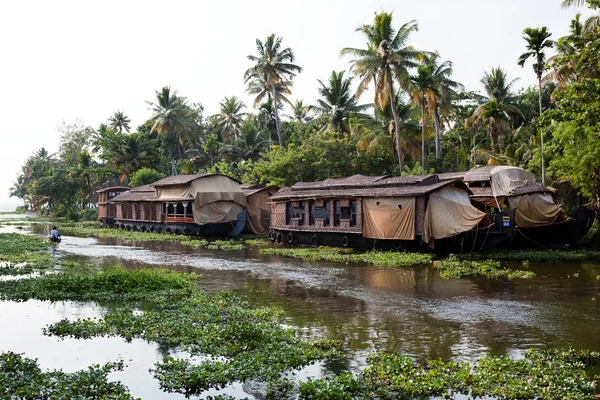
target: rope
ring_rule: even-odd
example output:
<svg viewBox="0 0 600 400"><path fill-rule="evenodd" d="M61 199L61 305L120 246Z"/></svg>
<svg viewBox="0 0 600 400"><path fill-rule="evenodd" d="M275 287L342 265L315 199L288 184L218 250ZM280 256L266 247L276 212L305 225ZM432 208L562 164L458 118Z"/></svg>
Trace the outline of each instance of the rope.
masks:
<svg viewBox="0 0 600 400"><path fill-rule="evenodd" d="M489 225L487 231L486 230L486 235L484 240L479 250L480 253L487 242L487 240L491 227L495 224L493 223Z"/></svg>

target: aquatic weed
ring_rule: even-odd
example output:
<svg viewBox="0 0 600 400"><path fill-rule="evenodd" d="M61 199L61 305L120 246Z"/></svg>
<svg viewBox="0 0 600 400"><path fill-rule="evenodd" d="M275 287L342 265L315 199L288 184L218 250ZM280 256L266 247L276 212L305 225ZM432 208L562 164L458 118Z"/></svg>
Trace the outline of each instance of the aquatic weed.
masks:
<svg viewBox="0 0 600 400"><path fill-rule="evenodd" d="M535 277L535 273L531 271L517 270L513 270L505 268L501 268L501 262L493 260L460 260L455 256L450 256L449 258L434 262L434 268L440 272L440 276L445 279L457 279L466 276L482 276L488 278L497 278L504 277L510 280L519 278L528 279Z"/></svg>
<svg viewBox="0 0 600 400"><path fill-rule="evenodd" d="M327 247L326 246L314 248L276 248L260 249L258 254L269 255L279 255L311 261L326 261L348 263L366 263L374 266L391 268L396 267L407 267L431 263L432 257L430 254L420 253L385 251L356 252L351 249Z"/></svg>
<svg viewBox="0 0 600 400"><path fill-rule="evenodd" d="M124 367L123 361L91 366L86 369L71 373L65 373L60 370L42 371L36 360L26 358L19 354L10 352L0 354L0 397L8 399L112 399L126 400L133 399L128 390L121 382L108 382L108 375L114 371L122 371Z"/></svg>

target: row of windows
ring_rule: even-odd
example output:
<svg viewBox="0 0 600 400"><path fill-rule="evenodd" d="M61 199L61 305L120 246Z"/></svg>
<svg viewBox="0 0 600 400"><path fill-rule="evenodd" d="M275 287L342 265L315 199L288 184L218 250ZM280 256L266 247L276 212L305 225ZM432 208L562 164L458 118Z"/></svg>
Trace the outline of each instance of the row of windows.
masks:
<svg viewBox="0 0 600 400"><path fill-rule="evenodd" d="M330 226L339 227L342 221L349 221L349 225L352 227L356 226L356 201L350 201L348 207L343 207L340 200L330 200L324 201L322 206L317 207L314 200L308 201L308 216L305 215L305 201L298 202L298 206L293 206L293 203L289 202L286 203L286 225L290 225L293 220L298 221L298 225L306 225L307 221L309 226L315 225L316 220L323 221L323 226ZM333 225L331 225L331 210L333 207Z"/></svg>
<svg viewBox="0 0 600 400"><path fill-rule="evenodd" d="M170 203L162 203L162 214L169 216L174 216L193 217L193 212L191 204L186 207L184 207L182 203L178 203L174 205Z"/></svg>

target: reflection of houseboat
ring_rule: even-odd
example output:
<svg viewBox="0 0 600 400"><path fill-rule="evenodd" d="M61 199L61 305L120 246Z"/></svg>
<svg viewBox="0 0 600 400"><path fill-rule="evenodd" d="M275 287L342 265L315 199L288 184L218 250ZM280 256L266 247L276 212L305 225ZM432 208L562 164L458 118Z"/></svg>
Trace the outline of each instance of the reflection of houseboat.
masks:
<svg viewBox="0 0 600 400"><path fill-rule="evenodd" d="M113 226L115 219L116 214L116 210L115 205L111 202L115 197L126 191L130 190L130 187L118 186L105 188L95 192L98 194L98 218L102 226Z"/></svg>
<svg viewBox="0 0 600 400"><path fill-rule="evenodd" d="M520 168L508 166L484 166L464 173L463 179L473 193L471 198L474 205L488 213L493 213L503 209L514 210L516 227L514 235L502 244L511 247L565 247L576 242L584 236L591 227L594 218L592 210L580 210L579 215L569 218L560 206L556 204L553 191L541 185L536 184L535 177L530 173Z"/></svg>
<svg viewBox="0 0 600 400"><path fill-rule="evenodd" d="M270 206L268 203L268 199L278 191L279 187L274 186L254 185L242 185L242 190L246 199L248 215L247 216L247 230L255 234L267 234L270 227L270 219L271 213Z"/></svg>
<svg viewBox="0 0 600 400"><path fill-rule="evenodd" d="M182 234L237 236L246 224L246 201L239 182L229 177L218 174L208 174L206 175L182 175L165 178L151 184L134 188L113 198L110 203L115 205L115 226L123 229L156 232L166 232Z"/></svg>
<svg viewBox="0 0 600 400"><path fill-rule="evenodd" d="M505 239L512 233L513 224L511 212L489 215L473 207L468 196L472 193L462 181L440 181L436 175L401 177L375 177L356 175L349 178L308 183L302 182L281 190L271 198L271 240L279 242L372 248L421 249L425 243L439 251L477 251L492 246Z"/></svg>

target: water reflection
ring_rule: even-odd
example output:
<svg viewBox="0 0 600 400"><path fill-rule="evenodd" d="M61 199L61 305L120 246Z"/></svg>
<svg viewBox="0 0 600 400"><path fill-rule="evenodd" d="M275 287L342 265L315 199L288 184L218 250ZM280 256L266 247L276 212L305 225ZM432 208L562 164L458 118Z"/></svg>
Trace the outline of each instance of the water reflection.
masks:
<svg viewBox="0 0 600 400"><path fill-rule="evenodd" d="M600 350L600 283L595 279L600 273L600 264L531 264L529 268L537 274L536 279L509 281L478 278L454 280L443 280L432 267L401 269L382 269L353 265L305 262L286 258L260 256L254 249L231 252L224 252L190 248L176 243L159 243L127 245L117 240L99 240L88 238L65 237L56 250L64 260L87 263L100 268L118 264L130 268L138 268L146 265L201 274L200 286L207 292L212 293L224 290L233 290L257 306L276 306L286 312L285 323L296 328L301 337L340 339L350 355L346 361L335 363L323 363L302 372L300 376L315 376L319 373L363 366L366 355L373 351L398 351L412 356L422 363L430 359L474 359L484 354L520 356L526 348L572 346ZM71 304L65 311L55 311L52 318L73 318L95 312L87 306L77 312ZM154 359L160 359L172 350L158 345L151 345ZM126 346L116 345L125 357L137 360L137 353ZM251 384L245 388L247 392L255 392ZM146 358L146 368L153 362Z"/></svg>

